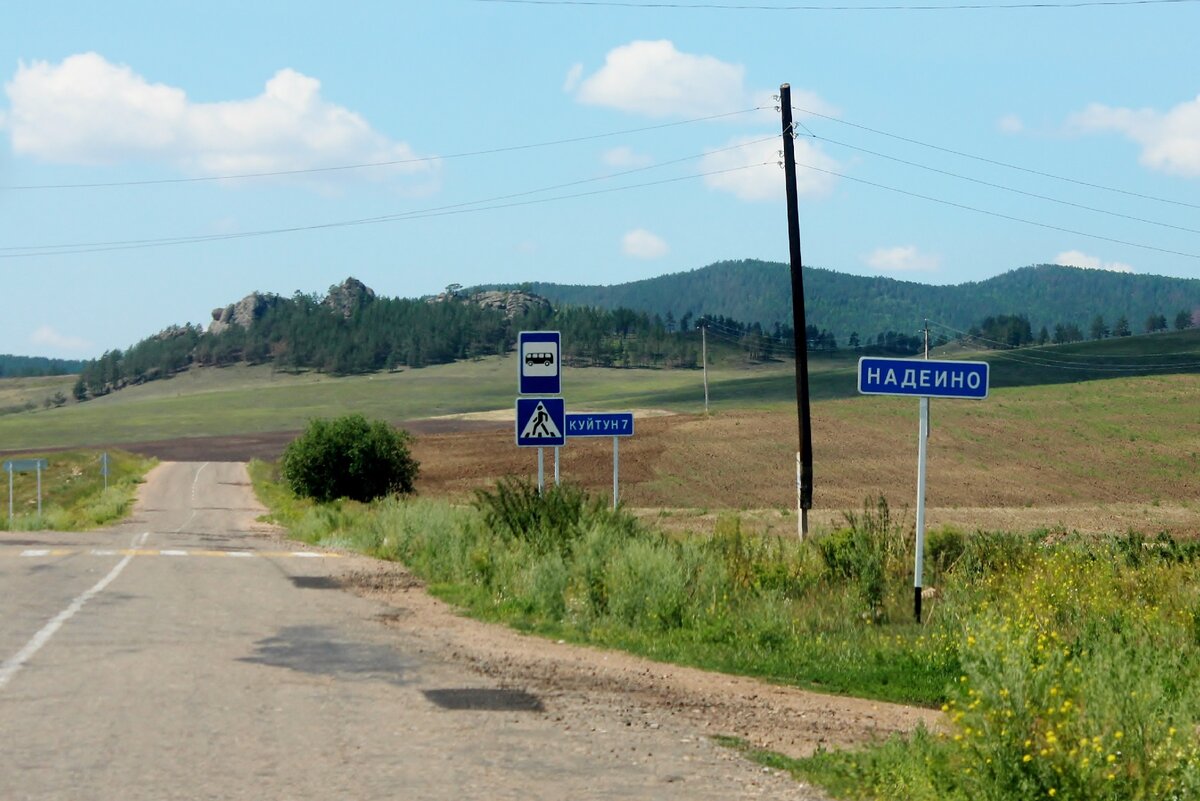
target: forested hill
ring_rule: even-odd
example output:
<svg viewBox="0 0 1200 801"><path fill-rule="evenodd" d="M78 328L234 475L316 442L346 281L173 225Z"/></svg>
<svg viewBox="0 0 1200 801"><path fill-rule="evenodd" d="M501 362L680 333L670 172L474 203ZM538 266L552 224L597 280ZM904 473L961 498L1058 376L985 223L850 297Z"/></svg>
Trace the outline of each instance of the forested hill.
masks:
<svg viewBox="0 0 1200 801"><path fill-rule="evenodd" d="M1014 270L984 281L948 286L934 286L882 277L855 276L819 268L804 268L807 323L832 332L842 342L854 331L865 337L882 330L914 331L925 317L965 331L989 315L1025 315L1035 330L1070 324L1086 329L1098 315L1110 322L1123 317L1138 328L1151 314L1172 318L1181 311L1200 309L1200 280L1088 270L1054 265L1039 265ZM684 316L721 315L766 327L791 323L790 278L787 264L754 260L723 261L696 270L611 286L596 286L531 283L522 287L557 304L623 308L680 319Z"/></svg>
<svg viewBox="0 0 1200 801"><path fill-rule="evenodd" d="M68 360L39 357L18 356L9 354L0 354L0 377L20 377L65 375L78 373L85 362L78 360Z"/></svg>

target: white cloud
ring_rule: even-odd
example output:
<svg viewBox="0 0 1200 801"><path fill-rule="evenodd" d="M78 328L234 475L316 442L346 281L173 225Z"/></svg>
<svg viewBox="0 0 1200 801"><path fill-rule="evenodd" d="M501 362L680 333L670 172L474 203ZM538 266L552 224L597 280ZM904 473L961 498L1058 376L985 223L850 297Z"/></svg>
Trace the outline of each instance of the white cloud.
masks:
<svg viewBox="0 0 1200 801"><path fill-rule="evenodd" d="M622 146L605 151L602 156L603 162L608 166L616 168L635 168L649 165L654 162L649 156L638 153L626 146Z"/></svg>
<svg viewBox="0 0 1200 801"><path fill-rule="evenodd" d="M709 187L734 194L738 199L754 201L782 199L785 188L782 169L776 166L781 160L779 152L782 145L778 136L768 138L751 136L744 136L731 140L723 149L706 154L702 161L702 172L729 171L706 176L704 180ZM821 170L839 170L840 164L804 138L795 141L795 156L797 164L797 189L800 196L817 196L828 194L837 178Z"/></svg>
<svg viewBox="0 0 1200 801"><path fill-rule="evenodd" d="M1200 95L1196 98L1180 103L1164 113L1151 109L1115 108L1096 103L1070 117L1069 126L1084 132L1117 131L1143 146L1139 161L1146 166L1159 171L1191 177L1200 177Z"/></svg>
<svg viewBox="0 0 1200 801"><path fill-rule="evenodd" d="M897 272L931 272L936 271L940 268L941 258L935 255L922 253L914 246L908 245L877 248L864 258L865 263L878 270Z"/></svg>
<svg viewBox="0 0 1200 801"><path fill-rule="evenodd" d="M1052 263L1067 266L1073 266L1078 268L1102 270L1125 273L1133 273L1134 269L1131 265L1119 262L1102 262L1100 258L1075 250L1059 253L1054 259Z"/></svg>
<svg viewBox="0 0 1200 801"><path fill-rule="evenodd" d="M35 330L29 338L31 345L49 347L61 351L76 353L89 351L93 347L92 343L82 338L63 334L48 325L43 325Z"/></svg>
<svg viewBox="0 0 1200 801"><path fill-rule="evenodd" d="M625 255L641 259L658 259L668 254L669 248L666 242L656 235L644 229L639 228L630 231L622 237L622 250Z"/></svg>
<svg viewBox="0 0 1200 801"><path fill-rule="evenodd" d="M1008 114L997 120L997 126L1000 131L1007 134L1018 134L1024 132L1025 128L1023 120L1017 114Z"/></svg>
<svg viewBox="0 0 1200 801"><path fill-rule="evenodd" d="M736 110L745 106L751 96L744 86L744 66L721 61L714 57L680 52L669 39L653 41L636 41L615 48L608 53L603 67L580 83L576 96L580 102L658 117L678 115L699 116Z"/></svg>
<svg viewBox="0 0 1200 801"><path fill-rule="evenodd" d="M191 102L183 89L148 81L127 66L113 64L95 52L70 56L57 65L42 61L21 63L15 76L4 85L11 104L7 121L14 152L50 162L87 165L137 161L165 164L199 175L292 170L342 164L413 159L416 155L407 144L392 140L372 128L359 114L322 98L320 81L291 69L281 69L265 84L263 93L249 99L204 103ZM418 162L335 174L379 178L403 174L436 172L437 162Z"/></svg>

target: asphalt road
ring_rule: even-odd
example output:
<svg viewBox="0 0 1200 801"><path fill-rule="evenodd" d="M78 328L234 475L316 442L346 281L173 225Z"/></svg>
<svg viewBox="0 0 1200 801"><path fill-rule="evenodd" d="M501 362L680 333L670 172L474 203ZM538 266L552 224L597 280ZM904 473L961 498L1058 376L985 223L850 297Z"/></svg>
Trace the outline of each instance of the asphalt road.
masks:
<svg viewBox="0 0 1200 801"><path fill-rule="evenodd" d="M584 727L547 699L474 672L448 655L421 650L378 620L385 607L339 589L334 576L344 558L312 552L250 531L259 509L240 463L163 464L152 475L133 520L116 528L83 534L1 533L0 546L0 799L146 800L179 799L665 799L808 798L791 780L769 774L699 736L681 736L680 731L624 730L601 711Z"/></svg>

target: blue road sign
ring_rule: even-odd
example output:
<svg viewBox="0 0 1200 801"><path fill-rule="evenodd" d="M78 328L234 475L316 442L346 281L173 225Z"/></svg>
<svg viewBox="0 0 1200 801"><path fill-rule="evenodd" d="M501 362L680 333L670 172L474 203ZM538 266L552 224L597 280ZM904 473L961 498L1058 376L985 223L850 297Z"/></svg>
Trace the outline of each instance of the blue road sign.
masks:
<svg viewBox="0 0 1200 801"><path fill-rule="evenodd" d="M4 472L12 473L43 471L48 468L48 462L44 459L29 459L25 460L13 460L4 462L2 468Z"/></svg>
<svg viewBox="0 0 1200 801"><path fill-rule="evenodd" d="M566 439L566 423L565 400L559 396L551 398L516 398L516 444L520 447L555 447L565 445Z"/></svg>
<svg viewBox="0 0 1200 801"><path fill-rule="evenodd" d="M556 331L525 331L519 333L517 354L518 358L519 385L518 394L525 395L558 395L561 391L561 334Z"/></svg>
<svg viewBox="0 0 1200 801"><path fill-rule="evenodd" d="M858 378L858 391L863 394L897 395L921 397L945 398L982 399L987 398L989 386L989 365L985 362L862 357L859 361Z"/></svg>
<svg viewBox="0 0 1200 801"><path fill-rule="evenodd" d="M620 413L575 413L566 415L566 434L567 438L582 437L601 437L632 436L634 432L634 421L632 412L622 412Z"/></svg>

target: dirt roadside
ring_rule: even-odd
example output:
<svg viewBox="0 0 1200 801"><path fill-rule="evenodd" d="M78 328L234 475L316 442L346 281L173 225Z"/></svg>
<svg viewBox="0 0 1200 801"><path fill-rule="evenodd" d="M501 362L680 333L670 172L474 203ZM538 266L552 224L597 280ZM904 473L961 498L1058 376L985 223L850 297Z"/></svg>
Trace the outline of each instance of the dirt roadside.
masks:
<svg viewBox="0 0 1200 801"><path fill-rule="evenodd" d="M569 727L585 726L596 711L623 718L626 726L684 728L703 736L735 735L757 746L795 757L808 756L819 748L847 748L883 739L896 732L910 732L920 725L936 729L941 715L937 711L861 699L824 695L751 679L656 662L629 654L549 640L467 618L425 591L421 582L398 565L356 557L339 560L339 579L347 590L387 605L379 619L406 637L416 639L428 651L456 661L506 685L521 687L553 700L553 707Z"/></svg>

